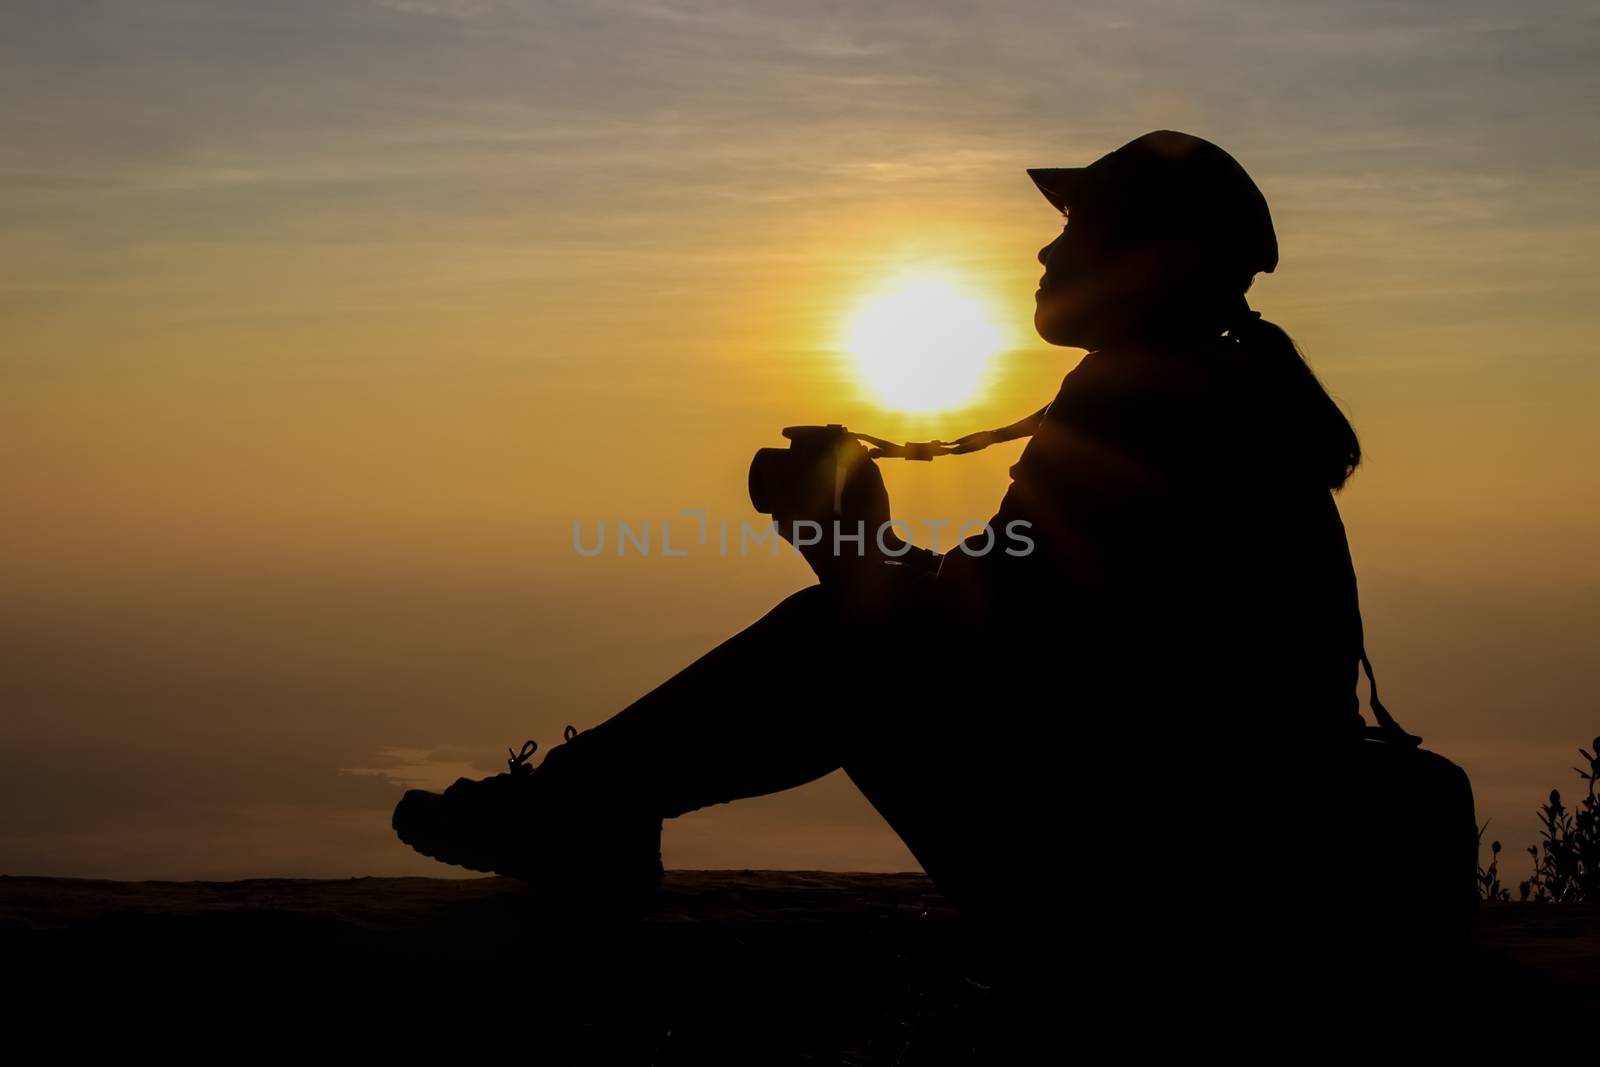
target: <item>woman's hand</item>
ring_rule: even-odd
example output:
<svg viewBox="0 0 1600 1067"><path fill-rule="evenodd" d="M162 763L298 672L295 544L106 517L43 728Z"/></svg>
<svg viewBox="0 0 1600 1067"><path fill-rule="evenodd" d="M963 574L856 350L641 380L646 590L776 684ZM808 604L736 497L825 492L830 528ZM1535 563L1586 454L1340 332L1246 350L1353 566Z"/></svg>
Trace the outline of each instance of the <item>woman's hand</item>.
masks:
<svg viewBox="0 0 1600 1067"><path fill-rule="evenodd" d="M882 475L865 446L851 439L841 442L832 458L835 489L816 514L774 513L780 534L801 553L821 581L829 585L847 584L857 580L863 566L893 558L901 542L890 526L890 501Z"/></svg>

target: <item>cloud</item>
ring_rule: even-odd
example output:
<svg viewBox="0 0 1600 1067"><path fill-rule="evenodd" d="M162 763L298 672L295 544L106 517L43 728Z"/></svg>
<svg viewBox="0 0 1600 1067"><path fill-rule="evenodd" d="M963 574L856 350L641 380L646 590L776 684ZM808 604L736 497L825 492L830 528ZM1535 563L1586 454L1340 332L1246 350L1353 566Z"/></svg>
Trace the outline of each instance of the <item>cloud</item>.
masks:
<svg viewBox="0 0 1600 1067"><path fill-rule="evenodd" d="M408 15L418 15L436 18L459 19L477 19L492 16L500 5L494 0L371 0L376 7Z"/></svg>

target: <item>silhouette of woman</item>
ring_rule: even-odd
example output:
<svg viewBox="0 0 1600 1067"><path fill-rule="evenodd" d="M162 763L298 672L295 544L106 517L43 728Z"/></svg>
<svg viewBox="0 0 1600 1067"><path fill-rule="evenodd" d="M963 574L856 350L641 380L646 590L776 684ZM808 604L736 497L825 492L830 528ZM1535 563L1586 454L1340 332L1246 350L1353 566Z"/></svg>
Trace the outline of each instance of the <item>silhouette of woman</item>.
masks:
<svg viewBox="0 0 1600 1067"><path fill-rule="evenodd" d="M948 551L933 574L855 555L813 558L819 579L613 717L557 746L535 772L519 757L508 773L436 794L411 791L394 814L399 836L430 856L590 893L659 879L659 822L705 806L797 787L842 767L968 919L1015 945L1036 936L1064 896L1081 891L1144 914L1147 931L1182 898L1184 913L1151 943L1196 924L1194 906L1221 907L1211 835L1248 833L1251 879L1305 880L1328 842L1308 839L1306 796L1327 754L1346 751L1363 731L1357 689L1362 637L1351 558L1333 496L1361 461L1357 436L1286 334L1251 310L1244 296L1257 273L1276 269L1277 242L1265 199L1239 164L1215 144L1170 130L1141 136L1086 167L1028 172L1066 224L1042 251L1035 328L1048 343L1088 350L1042 416L990 526L1030 523L1032 553ZM1021 913L1028 931L1008 930L1009 917Z"/></svg>

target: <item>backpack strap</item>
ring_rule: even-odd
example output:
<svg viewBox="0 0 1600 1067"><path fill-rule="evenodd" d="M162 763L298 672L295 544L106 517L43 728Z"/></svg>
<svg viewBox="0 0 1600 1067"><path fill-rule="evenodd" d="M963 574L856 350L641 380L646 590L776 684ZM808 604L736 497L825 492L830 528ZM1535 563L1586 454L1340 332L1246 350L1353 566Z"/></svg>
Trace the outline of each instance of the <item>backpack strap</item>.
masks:
<svg viewBox="0 0 1600 1067"><path fill-rule="evenodd" d="M1369 688L1369 705L1377 726L1364 726L1364 737L1415 747L1420 746L1422 739L1405 731L1387 710L1380 700L1372 664L1365 648L1364 626L1359 608L1359 594L1357 594L1356 613L1357 638L1360 644L1360 662L1366 676Z"/></svg>
<svg viewBox="0 0 1600 1067"><path fill-rule="evenodd" d="M1363 645L1360 654L1360 661L1369 684L1369 706L1378 725L1365 728L1367 736L1415 747L1420 746L1422 741L1421 737L1410 734L1401 727L1380 701L1372 665Z"/></svg>

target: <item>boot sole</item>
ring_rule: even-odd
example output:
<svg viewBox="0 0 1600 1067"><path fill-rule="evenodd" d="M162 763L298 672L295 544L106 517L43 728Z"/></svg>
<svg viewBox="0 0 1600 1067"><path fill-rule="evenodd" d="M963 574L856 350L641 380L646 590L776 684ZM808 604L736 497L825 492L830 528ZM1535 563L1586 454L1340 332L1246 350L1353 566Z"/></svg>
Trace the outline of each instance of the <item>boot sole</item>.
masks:
<svg viewBox="0 0 1600 1067"><path fill-rule="evenodd" d="M460 847L459 843L449 844L428 833L424 819L402 819L402 812L407 806L407 801L415 795L419 799L410 801L412 807L425 802L421 798L438 798L440 795L411 789L396 807L391 819L391 826L399 840L419 853L434 860L473 871L518 879L536 886L545 884L541 877L520 866L482 857ZM663 873L658 843L653 868L647 868L644 875L631 878L617 874L623 882L636 882L641 893L652 892L661 884Z"/></svg>

